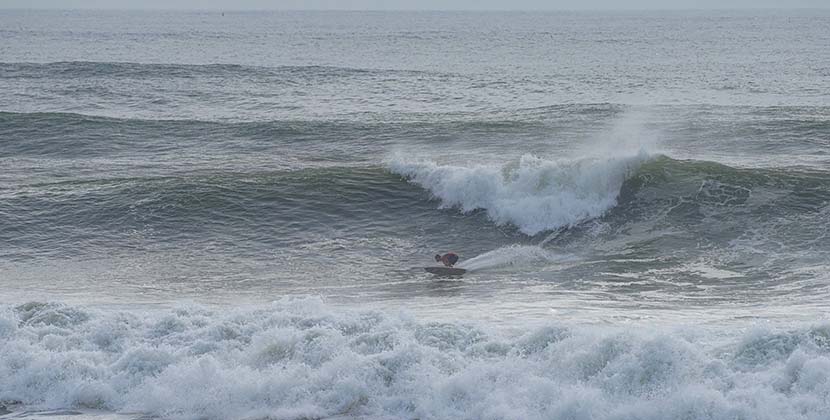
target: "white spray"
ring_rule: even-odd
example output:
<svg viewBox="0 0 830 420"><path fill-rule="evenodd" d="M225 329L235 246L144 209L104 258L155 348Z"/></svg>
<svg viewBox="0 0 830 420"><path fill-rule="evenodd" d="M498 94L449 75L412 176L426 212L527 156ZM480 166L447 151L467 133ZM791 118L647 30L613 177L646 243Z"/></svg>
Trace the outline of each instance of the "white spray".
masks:
<svg viewBox="0 0 830 420"><path fill-rule="evenodd" d="M549 252L541 248L564 229L601 216L617 204L618 195L625 180L653 155L649 151L655 149L656 136L643 130L645 118L643 110L631 110L618 119L609 129L584 144L569 158L548 159L531 155L524 155L517 161L495 164L484 164L464 166L439 164L428 158L413 159L399 154L389 160L388 166L391 171L430 191L434 197L440 199L442 208L457 208L465 213L480 209L485 210L489 218L497 225L511 224L527 235L533 235L546 231L556 231L536 247L505 247L480 255L462 265L471 270L500 266L506 263L524 265L541 260L548 260Z"/></svg>
<svg viewBox="0 0 830 420"><path fill-rule="evenodd" d="M468 260L461 262L457 267L472 271L502 267L525 266L563 261L568 259L568 257L554 253L537 246L508 245L485 253Z"/></svg>

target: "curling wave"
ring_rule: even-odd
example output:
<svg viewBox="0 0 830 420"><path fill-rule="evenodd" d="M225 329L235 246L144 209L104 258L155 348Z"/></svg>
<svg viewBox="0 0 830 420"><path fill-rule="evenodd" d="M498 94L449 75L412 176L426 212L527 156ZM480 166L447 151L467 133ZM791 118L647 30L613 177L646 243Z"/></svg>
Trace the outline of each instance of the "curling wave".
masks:
<svg viewBox="0 0 830 420"><path fill-rule="evenodd" d="M624 181L651 157L645 151L632 156L604 158L589 158L567 161L548 160L530 155L522 156L519 161L503 165L456 166L452 165L441 165L429 160L410 160L395 157L389 164L390 170L427 189L442 202L442 207L456 207L465 212L484 209L492 221L499 225L512 224L528 235L573 225L585 220L598 217L617 204L617 198Z"/></svg>

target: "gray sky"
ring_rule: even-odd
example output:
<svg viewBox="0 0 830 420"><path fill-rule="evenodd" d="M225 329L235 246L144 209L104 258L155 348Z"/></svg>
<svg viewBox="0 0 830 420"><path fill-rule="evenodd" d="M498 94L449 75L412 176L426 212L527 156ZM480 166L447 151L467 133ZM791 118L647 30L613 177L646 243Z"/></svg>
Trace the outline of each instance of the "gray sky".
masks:
<svg viewBox="0 0 830 420"><path fill-rule="evenodd" d="M0 8L58 8L62 9L83 8L124 9L213 9L236 10L265 9L304 9L317 10L336 9L359 10L553 10L594 9L713 9L736 8L830 8L830 1L825 0L629 0L477 0L296 0L0 0Z"/></svg>

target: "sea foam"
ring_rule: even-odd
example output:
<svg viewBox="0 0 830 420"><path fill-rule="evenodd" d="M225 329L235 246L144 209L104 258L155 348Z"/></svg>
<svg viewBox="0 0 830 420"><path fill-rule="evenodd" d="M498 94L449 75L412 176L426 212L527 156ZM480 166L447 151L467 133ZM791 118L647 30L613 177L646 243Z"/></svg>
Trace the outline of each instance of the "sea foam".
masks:
<svg viewBox="0 0 830 420"><path fill-rule="evenodd" d="M408 314L338 308L316 299L282 300L261 308L236 309L189 306L149 311L98 309L39 303L0 308L0 402L18 401L26 409L97 409L179 419L417 418L426 419L724 419L825 419L830 409L830 326L803 326L784 331L757 329L725 340L702 329L572 326L556 324L508 332L491 325L452 321L428 323Z"/></svg>
<svg viewBox="0 0 830 420"><path fill-rule="evenodd" d="M530 155L523 155L518 161L497 165L474 165L468 166L442 165L428 159L413 159L397 156L389 160L388 167L391 171L430 191L433 196L441 200L443 208L458 208L464 213L483 208L491 220L498 225L512 224L528 235L573 225L588 219L599 217L615 205L623 183L650 155L642 150L635 154L618 157L588 157L570 160L550 160Z"/></svg>

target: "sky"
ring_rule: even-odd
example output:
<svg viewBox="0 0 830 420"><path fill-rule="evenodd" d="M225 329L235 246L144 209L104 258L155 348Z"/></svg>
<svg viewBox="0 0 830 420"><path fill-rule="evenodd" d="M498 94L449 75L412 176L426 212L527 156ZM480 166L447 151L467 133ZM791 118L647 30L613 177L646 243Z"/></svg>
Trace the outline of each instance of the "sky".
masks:
<svg viewBox="0 0 830 420"><path fill-rule="evenodd" d="M197 9L242 10L268 9L281 10L481 10L587 10L601 9L605 10L672 9L793 8L830 8L830 1L825 0L616 0L442 0L186 0L0 0L0 8L73 9L77 8L110 9Z"/></svg>

